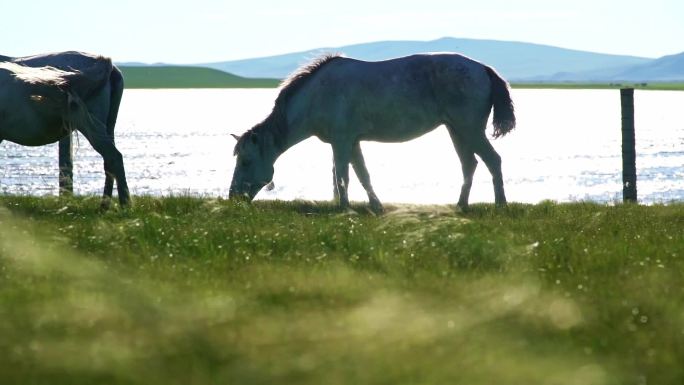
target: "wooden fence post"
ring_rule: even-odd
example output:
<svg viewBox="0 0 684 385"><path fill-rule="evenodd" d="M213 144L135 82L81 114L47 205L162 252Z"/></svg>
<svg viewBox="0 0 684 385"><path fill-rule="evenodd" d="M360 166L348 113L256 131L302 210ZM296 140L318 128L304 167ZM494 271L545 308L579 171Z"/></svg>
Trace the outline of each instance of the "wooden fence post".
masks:
<svg viewBox="0 0 684 385"><path fill-rule="evenodd" d="M73 195L73 144L73 134L70 134L59 141L59 195Z"/></svg>
<svg viewBox="0 0 684 385"><path fill-rule="evenodd" d="M620 89L621 99L622 123L622 147L623 181L623 202L637 202L637 191L635 139L634 110L634 88Z"/></svg>

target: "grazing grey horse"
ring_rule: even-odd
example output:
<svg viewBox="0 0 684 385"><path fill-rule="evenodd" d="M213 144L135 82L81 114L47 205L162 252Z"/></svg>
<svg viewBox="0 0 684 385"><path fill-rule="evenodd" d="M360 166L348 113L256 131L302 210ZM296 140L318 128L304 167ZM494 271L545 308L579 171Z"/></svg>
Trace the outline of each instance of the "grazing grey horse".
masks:
<svg viewBox="0 0 684 385"><path fill-rule="evenodd" d="M334 161L333 176L336 195L342 208L347 208L349 203L347 191L350 162L367 193L372 210L380 213L383 208L372 187L359 142L365 140L385 142L401 142L416 138L444 124L447 128L461 162L464 179L458 204L463 209L467 208L472 179L477 163L475 153L483 160L492 175L496 205L506 205L501 166L501 159L486 137L485 130L492 105L494 110L494 137L503 136L515 127L514 110L507 83L490 67L461 55L444 53L415 55L379 62L367 62L329 54L300 69L284 82L271 113L266 119L238 138L234 151L237 160L230 189L230 197L243 196L251 200L272 179L274 162L286 150L308 137L315 136L332 146Z"/></svg>
<svg viewBox="0 0 684 385"><path fill-rule="evenodd" d="M76 128L104 159L105 181L102 208L108 208L111 199L114 179L116 179L120 205L127 205L130 199L122 156L114 144L114 128L123 91L123 76L108 58L77 52L58 53L16 58L0 56L0 141L7 140L23 145L36 146L52 143L66 137Z"/></svg>

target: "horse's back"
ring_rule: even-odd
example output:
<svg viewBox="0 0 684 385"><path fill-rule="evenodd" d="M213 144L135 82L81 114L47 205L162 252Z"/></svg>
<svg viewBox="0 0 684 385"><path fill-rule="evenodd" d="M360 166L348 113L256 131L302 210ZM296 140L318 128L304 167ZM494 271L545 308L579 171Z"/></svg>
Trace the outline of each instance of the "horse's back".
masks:
<svg viewBox="0 0 684 385"><path fill-rule="evenodd" d="M405 103L425 106L430 104L455 103L463 103L471 100L479 103L489 101L489 79L484 65L467 57L456 54L418 54L405 57L375 62L364 61L341 57L322 68L303 93L317 96L313 100L322 101L333 99L337 102L349 102L357 107L371 100L392 104Z"/></svg>
<svg viewBox="0 0 684 385"><path fill-rule="evenodd" d="M34 67L37 66L51 66L59 69L66 70L81 69L89 67L106 58L98 55L77 51L66 51L62 52L47 53L21 57L13 58L12 61L21 64Z"/></svg>
<svg viewBox="0 0 684 385"><path fill-rule="evenodd" d="M292 101L292 110L303 119L309 120L313 130L319 130L323 140L336 135L334 131L358 132L362 139L384 141L403 141L417 137L450 120L452 116L457 115L468 121L485 121L491 108L489 79L484 65L466 57L456 54L420 54L385 61L371 62L341 57L322 67L311 80Z"/></svg>
<svg viewBox="0 0 684 385"><path fill-rule="evenodd" d="M419 85L425 81L434 81L436 76L445 81L449 81L457 83L463 83L486 77L485 66L481 63L462 55L454 53L434 53L430 54L419 54L379 61L366 61L344 57L340 57L332 61L318 72L319 76L328 79L338 79L348 82L355 83L362 82L368 85L383 87L391 86L398 83L414 85Z"/></svg>

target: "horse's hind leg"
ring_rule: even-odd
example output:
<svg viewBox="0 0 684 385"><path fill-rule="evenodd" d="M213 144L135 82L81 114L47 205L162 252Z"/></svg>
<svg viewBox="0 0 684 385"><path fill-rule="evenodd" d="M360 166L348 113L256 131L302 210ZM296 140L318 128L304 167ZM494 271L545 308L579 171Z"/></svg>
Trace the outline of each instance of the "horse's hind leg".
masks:
<svg viewBox="0 0 684 385"><path fill-rule="evenodd" d="M118 112L123 92L123 78L121 72L117 69L115 67L110 75L110 80L109 109L107 112L106 131L108 136L111 137L112 142L114 142L114 131L118 114ZM112 197L113 187L115 175L113 171L112 165L104 161L105 181L103 195L103 199L101 205L102 210L108 208Z"/></svg>
<svg viewBox="0 0 684 385"><path fill-rule="evenodd" d="M495 203L499 206L505 206L507 202L505 197L502 173L501 168L501 158L495 150L487 138L484 129L472 137L469 141L474 151L483 161L492 175L495 197Z"/></svg>
<svg viewBox="0 0 684 385"><path fill-rule="evenodd" d="M105 176L105 181L103 193L102 200L100 207L103 211L109 209L112 197L114 180L115 178L111 165L109 165L105 160L104 164Z"/></svg>
<svg viewBox="0 0 684 385"><path fill-rule="evenodd" d="M360 182L367 193L370 205L372 211L379 214L385 211L381 203L377 197L370 182L370 178L360 146L360 142L356 142L352 149L351 163L356 174Z"/></svg>
<svg viewBox="0 0 684 385"><path fill-rule="evenodd" d="M463 182L459 199L457 204L460 209L464 211L468 209L468 204L470 192L472 185L473 176L475 172L478 162L471 147L458 132L456 132L453 126L447 125L447 128L453 144L461 163L463 178Z"/></svg>
<svg viewBox="0 0 684 385"><path fill-rule="evenodd" d="M113 137L107 134L106 129L103 123L99 121L96 117L92 116L92 126L80 130L93 147L103 158L105 166L105 171L108 176L108 178L112 176L116 179L118 195L121 206L127 206L130 201L130 196L126 180L122 154L119 152L114 143ZM107 187L107 181L106 179L105 191Z"/></svg>

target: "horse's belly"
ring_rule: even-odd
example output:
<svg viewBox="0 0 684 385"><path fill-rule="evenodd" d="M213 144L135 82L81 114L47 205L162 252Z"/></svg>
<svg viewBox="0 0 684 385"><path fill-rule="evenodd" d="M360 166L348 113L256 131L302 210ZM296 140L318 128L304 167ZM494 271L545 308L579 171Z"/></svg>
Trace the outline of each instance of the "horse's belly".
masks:
<svg viewBox="0 0 684 385"><path fill-rule="evenodd" d="M56 142L66 135L60 121L48 122L36 122L35 119L17 119L17 117L12 117L4 116L0 111L0 140L5 140L26 146L40 146Z"/></svg>
<svg viewBox="0 0 684 385"><path fill-rule="evenodd" d="M366 141L373 141L391 143L397 143L409 141L417 138L433 130L429 129L427 130L416 131L408 132L395 132L391 133L383 132L375 132L361 135L360 139Z"/></svg>
<svg viewBox="0 0 684 385"><path fill-rule="evenodd" d="M428 122L424 121L404 121L391 124L371 124L361 133L361 140L366 140L382 142L395 143L403 142L415 139L425 134L434 130L440 123L436 121L432 121Z"/></svg>

